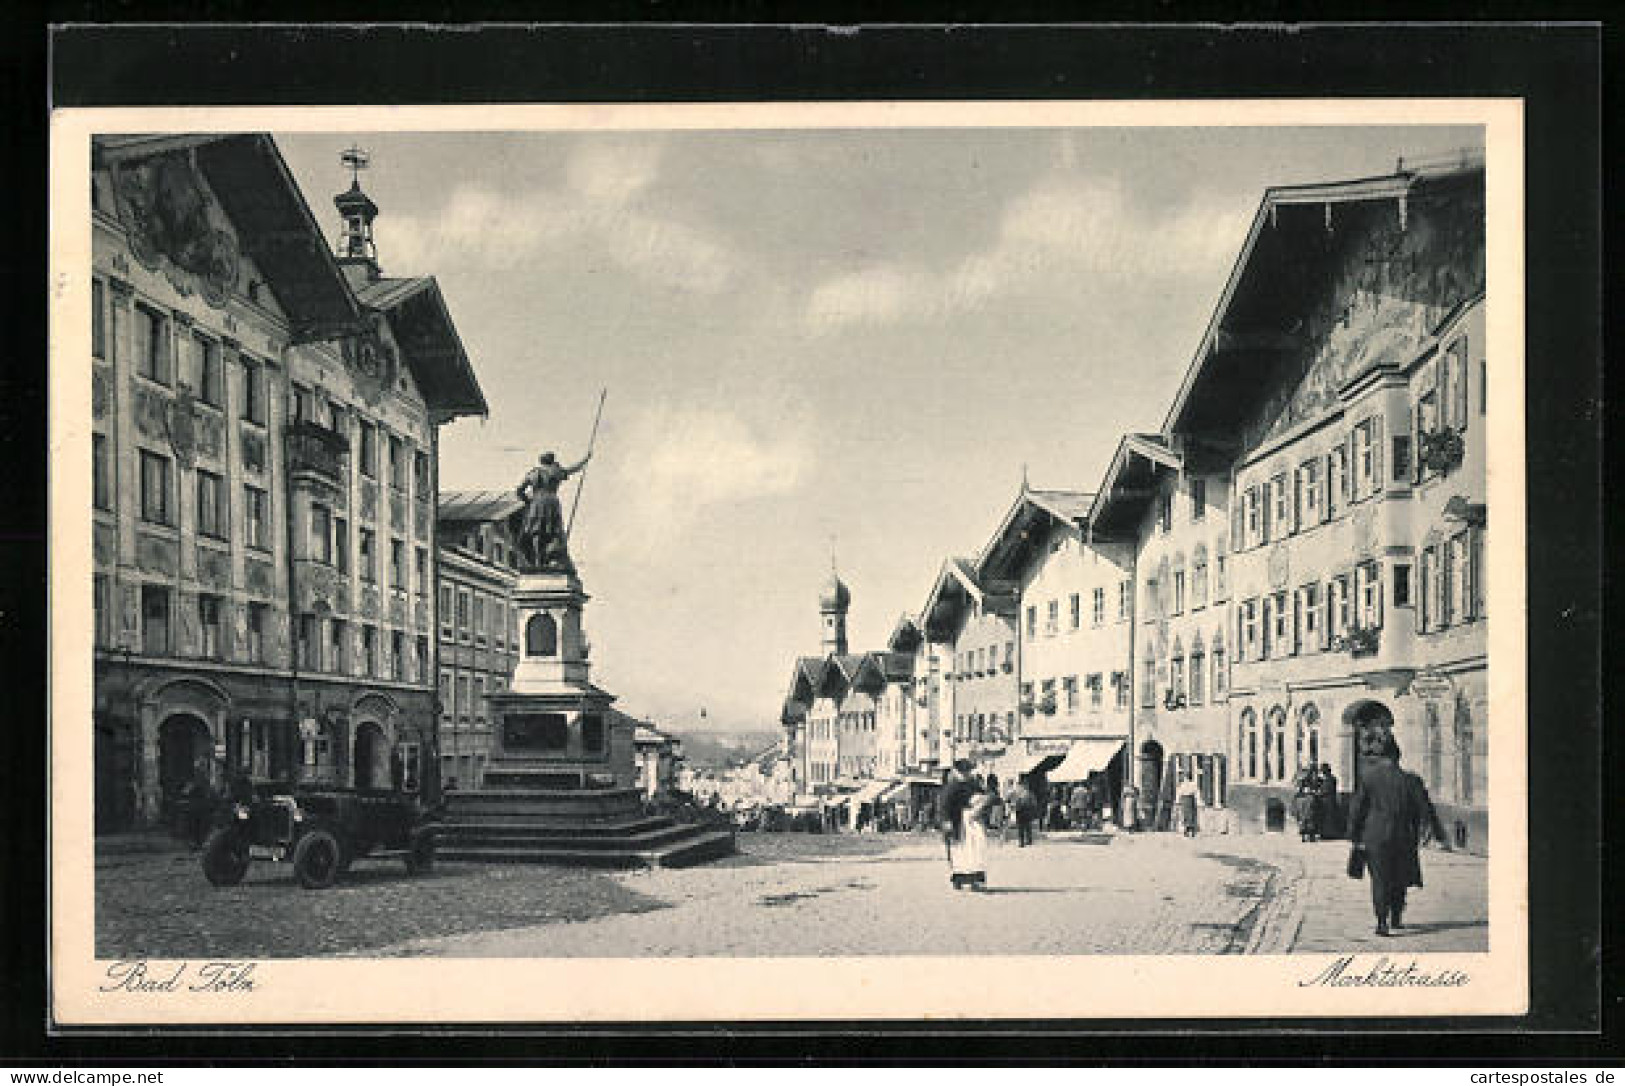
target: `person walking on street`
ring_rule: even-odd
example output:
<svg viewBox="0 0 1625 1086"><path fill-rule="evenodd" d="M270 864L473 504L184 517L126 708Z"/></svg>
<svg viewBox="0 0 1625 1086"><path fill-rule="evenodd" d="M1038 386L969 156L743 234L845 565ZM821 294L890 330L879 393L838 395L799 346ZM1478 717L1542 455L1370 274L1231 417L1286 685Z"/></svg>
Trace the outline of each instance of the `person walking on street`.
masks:
<svg viewBox="0 0 1625 1086"><path fill-rule="evenodd" d="M1314 800L1315 808L1315 840L1319 840L1329 834L1334 835L1341 821L1338 815L1338 781L1330 765L1322 763L1315 780Z"/></svg>
<svg viewBox="0 0 1625 1086"><path fill-rule="evenodd" d="M1377 936L1389 936L1393 929L1402 927L1408 888L1423 886L1418 850L1424 834L1430 832L1446 852L1450 848L1422 779L1399 768L1400 749L1391 736L1382 736L1372 743L1373 754L1361 768L1360 782L1353 798L1349 834L1353 849L1364 855L1364 865L1369 873Z"/></svg>
<svg viewBox="0 0 1625 1086"><path fill-rule="evenodd" d="M971 763L966 759L956 761L945 776L939 801L940 826L950 867L950 880L955 891L971 885L975 874L981 870L985 878L985 863L980 856L971 856L972 845L968 838L966 813L976 794L977 785L971 773ZM985 832L981 843L985 854Z"/></svg>
<svg viewBox="0 0 1625 1086"><path fill-rule="evenodd" d="M1187 773L1179 783L1176 794L1178 800L1182 829L1184 837L1195 837L1198 833L1198 805L1200 790L1194 773Z"/></svg>
<svg viewBox="0 0 1625 1086"><path fill-rule="evenodd" d="M1037 813L1037 800L1029 784L1024 779L1018 781L1011 792L1010 803L1016 824L1018 835L1018 847L1029 847L1033 841L1033 823Z"/></svg>

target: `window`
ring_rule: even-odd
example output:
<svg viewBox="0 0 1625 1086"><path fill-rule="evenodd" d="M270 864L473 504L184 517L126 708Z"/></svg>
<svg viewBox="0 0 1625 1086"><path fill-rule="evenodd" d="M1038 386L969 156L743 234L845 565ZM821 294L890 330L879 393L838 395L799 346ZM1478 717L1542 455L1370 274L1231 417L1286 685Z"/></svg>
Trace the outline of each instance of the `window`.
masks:
<svg viewBox="0 0 1625 1086"><path fill-rule="evenodd" d="M1247 600L1240 604L1241 644L1241 660L1259 660L1259 643L1258 600Z"/></svg>
<svg viewBox="0 0 1625 1086"><path fill-rule="evenodd" d="M326 564L332 564L332 519L330 509L319 503L312 503L310 511L310 531L308 557Z"/></svg>
<svg viewBox="0 0 1625 1086"><path fill-rule="evenodd" d="M1340 442L1329 455L1328 459L1326 501L1328 518L1349 501L1348 459L1346 446Z"/></svg>
<svg viewBox="0 0 1625 1086"><path fill-rule="evenodd" d="M391 586L396 591L404 592L407 586L406 554L404 541L398 539L392 539L390 556Z"/></svg>
<svg viewBox="0 0 1625 1086"><path fill-rule="evenodd" d="M1183 696L1185 684L1185 660L1182 649L1176 644L1173 654L1170 660L1169 681L1169 692L1172 698L1176 699Z"/></svg>
<svg viewBox="0 0 1625 1086"><path fill-rule="evenodd" d="M1081 625L1081 599L1079 593L1072 593L1069 599L1070 630L1078 630Z"/></svg>
<svg viewBox="0 0 1625 1086"><path fill-rule="evenodd" d="M329 427L336 434L348 440L348 417L345 407L341 403L329 401L328 407L329 417Z"/></svg>
<svg viewBox="0 0 1625 1086"><path fill-rule="evenodd" d="M249 547L264 550L269 550L267 495L265 491L250 485L245 485L244 490L246 529L246 543Z"/></svg>
<svg viewBox="0 0 1625 1086"><path fill-rule="evenodd" d="M1130 688L1127 673L1115 670L1112 674L1112 682L1114 689L1115 708L1119 710L1125 710L1129 708L1130 694Z"/></svg>
<svg viewBox="0 0 1625 1086"><path fill-rule="evenodd" d="M482 593L474 593L472 600L472 621L475 640L480 643L484 643L487 637L485 598Z"/></svg>
<svg viewBox="0 0 1625 1086"><path fill-rule="evenodd" d="M333 521L333 549L334 563L339 571L346 574L350 572L351 566L351 559L349 525L347 519L340 517L335 517Z"/></svg>
<svg viewBox="0 0 1625 1086"><path fill-rule="evenodd" d="M390 634L390 676L396 681L405 681L405 645L404 636L399 630Z"/></svg>
<svg viewBox="0 0 1625 1086"><path fill-rule="evenodd" d="M1154 708L1156 703L1156 664L1155 657L1148 647L1147 651L1143 659L1140 678L1141 706L1145 708Z"/></svg>
<svg viewBox="0 0 1625 1086"><path fill-rule="evenodd" d="M375 677L379 674L378 645L378 632L376 626L366 625L363 629L362 649L363 653L363 666L365 675Z"/></svg>
<svg viewBox="0 0 1625 1086"><path fill-rule="evenodd" d="M1015 663L1015 645L1014 641L1007 641L1005 645L1005 650L1003 667L1004 671L1009 672L1013 671Z"/></svg>
<svg viewBox="0 0 1625 1086"><path fill-rule="evenodd" d="M142 623L142 652L148 655L167 655L170 651L171 622L170 617L170 589L154 585L143 585L141 589Z"/></svg>
<svg viewBox="0 0 1625 1086"><path fill-rule="evenodd" d="M1186 575L1184 569L1177 569L1173 572L1172 579L1173 588L1172 597L1172 615L1178 615L1183 614L1185 606Z"/></svg>
<svg viewBox="0 0 1625 1086"><path fill-rule="evenodd" d="M212 340L199 336L193 336L193 349L195 372L195 385L198 399L205 404L219 408L223 402L223 377L219 346Z"/></svg>
<svg viewBox="0 0 1625 1086"><path fill-rule="evenodd" d="M1227 596L1227 557L1222 553L1215 556L1215 570L1213 600L1217 602L1224 600Z"/></svg>
<svg viewBox="0 0 1625 1086"><path fill-rule="evenodd" d="M349 673L349 633L347 623L341 619L334 618L329 621L329 647L327 663L329 671L343 675Z"/></svg>
<svg viewBox="0 0 1625 1086"><path fill-rule="evenodd" d="M1205 515L1206 495L1206 480L1202 478L1192 478L1189 483L1191 506L1190 520L1194 523L1202 521Z"/></svg>
<svg viewBox="0 0 1625 1086"><path fill-rule="evenodd" d="M1337 638L1345 635L1351 623L1349 580L1347 573L1336 577L1329 584L1328 606L1330 633L1330 637Z"/></svg>
<svg viewBox="0 0 1625 1086"><path fill-rule="evenodd" d="M452 629L454 609L454 591L451 585L443 583L440 588L439 599L439 612L443 635L449 635Z"/></svg>
<svg viewBox="0 0 1625 1086"><path fill-rule="evenodd" d="M224 653L222 635L221 615L223 600L215 595L200 594L197 598L197 610L199 626L199 652L202 657L209 659L221 659Z"/></svg>
<svg viewBox="0 0 1625 1086"><path fill-rule="evenodd" d="M256 663L264 663L266 659L265 652L265 631L267 623L267 605L260 603L250 603L247 608L246 631L246 649L249 662Z"/></svg>
<svg viewBox="0 0 1625 1086"><path fill-rule="evenodd" d="M1167 491L1158 495L1157 520L1159 531L1165 534L1171 530L1172 518L1173 495Z"/></svg>
<svg viewBox="0 0 1625 1086"><path fill-rule="evenodd" d="M1205 606L1208 596L1208 565L1205 555L1199 553L1195 559L1192 570L1191 587L1191 605L1194 610Z"/></svg>
<svg viewBox="0 0 1625 1086"><path fill-rule="evenodd" d="M93 500L94 509L110 510L112 506L111 468L107 436L94 432L92 436L93 452L92 476Z"/></svg>
<svg viewBox="0 0 1625 1086"><path fill-rule="evenodd" d="M1064 707L1066 712L1073 713L1078 710L1078 681L1077 676L1067 676L1062 681L1062 686L1064 698Z"/></svg>
<svg viewBox="0 0 1625 1086"><path fill-rule="evenodd" d="M1130 617L1132 606L1132 580L1124 579L1119 584L1117 617L1119 621L1125 621Z"/></svg>
<svg viewBox="0 0 1625 1086"><path fill-rule="evenodd" d="M1261 542L1261 531L1262 525L1260 496L1258 487L1248 487L1244 494L1244 537L1243 546L1248 548L1256 546Z"/></svg>
<svg viewBox="0 0 1625 1086"><path fill-rule="evenodd" d="M388 439L388 460L390 485L397 490L404 490L406 485L406 457L402 439L391 434Z"/></svg>
<svg viewBox="0 0 1625 1086"><path fill-rule="evenodd" d="M1320 587L1318 583L1304 585L1299 591L1302 632L1300 647L1307 649L1321 648L1322 640Z"/></svg>
<svg viewBox="0 0 1625 1086"><path fill-rule="evenodd" d="M1255 780L1260 778L1260 768L1257 718L1253 709L1247 708L1241 714L1238 732L1238 760L1241 764L1246 778Z"/></svg>
<svg viewBox="0 0 1625 1086"><path fill-rule="evenodd" d="M93 642L96 647L111 646L114 642L112 623L113 609L111 579L107 574L93 574Z"/></svg>
<svg viewBox="0 0 1625 1086"><path fill-rule="evenodd" d="M426 547L417 547L414 554L415 594L420 598L426 595L428 583L428 561Z"/></svg>
<svg viewBox="0 0 1625 1086"><path fill-rule="evenodd" d="M1323 518L1321 478L1321 461L1317 458L1303 463L1298 470L1301 499L1301 509L1300 524L1311 525L1319 523Z"/></svg>
<svg viewBox="0 0 1625 1086"><path fill-rule="evenodd" d="M243 384L243 395L241 416L244 420L264 426L266 420L266 412L263 368L261 364L243 355L242 362Z"/></svg>
<svg viewBox="0 0 1625 1086"><path fill-rule="evenodd" d="M430 492L430 475L428 454L421 450L415 450L413 456L413 463L416 491L419 499L426 499Z"/></svg>
<svg viewBox="0 0 1625 1086"><path fill-rule="evenodd" d="M1398 607L1407 607L1412 606L1411 578L1411 564L1404 562L1393 564L1393 604Z"/></svg>
<svg viewBox="0 0 1625 1086"><path fill-rule="evenodd" d="M361 420L359 424L360 438L360 468L362 475L368 478L376 478L377 470L377 427L369 421Z"/></svg>
<svg viewBox="0 0 1625 1086"><path fill-rule="evenodd" d="M1440 405L1445 425L1458 430L1465 429L1468 419L1468 404L1467 339L1463 337L1454 341L1447 349L1441 362L1440 389Z"/></svg>
<svg viewBox="0 0 1625 1086"><path fill-rule="evenodd" d="M1057 633L1059 625L1059 602L1056 598L1047 602L1045 633L1052 636Z"/></svg>
<svg viewBox="0 0 1625 1086"><path fill-rule="evenodd" d="M149 523L164 525L173 524L171 509L171 465L168 458L141 449L140 454L140 499L141 519Z"/></svg>
<svg viewBox="0 0 1625 1086"><path fill-rule="evenodd" d="M1145 582L1144 605L1144 620L1150 620L1156 617L1160 612L1159 581L1154 577L1148 577Z"/></svg>
<svg viewBox="0 0 1625 1086"><path fill-rule="evenodd" d="M1268 530L1270 540L1282 538L1290 534L1291 528L1289 493L1286 475L1283 473L1273 476L1270 482L1271 505L1269 511L1270 523Z"/></svg>
<svg viewBox="0 0 1625 1086"><path fill-rule="evenodd" d="M1200 706L1204 701L1206 656L1200 644L1192 649L1189 660L1189 684L1188 701L1191 706Z"/></svg>
<svg viewBox="0 0 1625 1086"><path fill-rule="evenodd" d="M429 649L427 636L419 635L416 639L415 647L416 665L414 676L419 682L427 682L429 674Z"/></svg>
<svg viewBox="0 0 1625 1086"><path fill-rule="evenodd" d="M485 676L475 676L473 680L472 710L476 726L481 729L486 727L485 701L486 681ZM583 718L583 724L584 732L588 718Z"/></svg>
<svg viewBox="0 0 1625 1086"><path fill-rule="evenodd" d="M462 640L469 640L471 635L470 615L471 611L471 597L469 591L459 589L457 601L457 629Z"/></svg>
<svg viewBox="0 0 1625 1086"><path fill-rule="evenodd" d="M1353 472L1353 488L1355 500L1371 497L1380 489L1382 483L1380 461L1381 424L1379 416L1370 416L1356 425L1353 432L1354 457Z"/></svg>
<svg viewBox="0 0 1625 1086"><path fill-rule="evenodd" d="M94 358L106 358L105 309L105 289L102 279L93 278L91 297L92 333L92 351Z"/></svg>
<svg viewBox="0 0 1625 1086"><path fill-rule="evenodd" d="M1392 479L1396 482L1410 482L1416 469L1412 460L1412 437L1408 434L1395 434L1391 440Z"/></svg>
<svg viewBox="0 0 1625 1086"><path fill-rule="evenodd" d="M1289 606L1288 594L1284 590L1274 594L1270 601L1271 620L1270 635L1271 644L1266 648L1271 655L1286 655L1293 651L1291 632L1292 615Z"/></svg>
<svg viewBox="0 0 1625 1086"><path fill-rule="evenodd" d="M226 506L226 481L211 472L199 470L197 474L197 529L199 535L205 535L212 539L224 539L228 536L231 523Z"/></svg>
<svg viewBox="0 0 1625 1086"><path fill-rule="evenodd" d="M1467 533L1463 532L1452 537L1447 543L1449 596L1449 608L1447 620L1453 622L1467 621L1473 617L1472 602L1473 598L1472 573L1470 566L1470 547Z"/></svg>
<svg viewBox="0 0 1625 1086"><path fill-rule="evenodd" d="M134 308L133 344L135 353L135 370L140 376L167 386L171 383L171 373L167 319L155 311L138 303Z"/></svg>
<svg viewBox="0 0 1625 1086"><path fill-rule="evenodd" d="M1380 566L1375 562L1366 562L1356 567L1356 584L1358 600L1360 625L1367 628L1379 628L1382 624L1382 604Z"/></svg>
<svg viewBox="0 0 1625 1086"><path fill-rule="evenodd" d="M292 387L292 414L295 422L317 422L314 412L314 403L312 391L307 387L296 384Z"/></svg>
<svg viewBox="0 0 1625 1086"><path fill-rule="evenodd" d="M1027 634L1029 638L1036 636L1037 628L1037 611L1036 606L1030 605L1027 609Z"/></svg>
<svg viewBox="0 0 1625 1086"><path fill-rule="evenodd" d="M1105 618L1105 588L1096 586L1092 591L1091 599L1092 605L1092 625L1096 627L1103 625Z"/></svg>
<svg viewBox="0 0 1625 1086"><path fill-rule="evenodd" d="M1215 643L1211 650L1213 674L1212 689L1215 701L1226 694L1228 673L1225 650L1222 643Z"/></svg>
<svg viewBox="0 0 1625 1086"><path fill-rule="evenodd" d="M313 671L319 668L317 633L318 620L314 614L305 613L297 616L295 634L295 664L300 670Z"/></svg>
<svg viewBox="0 0 1625 1086"><path fill-rule="evenodd" d="M377 578L376 532L372 529L363 527L359 531L359 558L361 575L364 582L375 583Z"/></svg>

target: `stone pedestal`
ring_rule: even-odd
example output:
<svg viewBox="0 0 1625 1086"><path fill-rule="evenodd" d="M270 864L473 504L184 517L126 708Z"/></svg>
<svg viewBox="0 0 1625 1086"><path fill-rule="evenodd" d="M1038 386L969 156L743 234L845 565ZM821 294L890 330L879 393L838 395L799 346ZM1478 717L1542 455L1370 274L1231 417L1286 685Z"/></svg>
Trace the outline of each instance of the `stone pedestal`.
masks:
<svg viewBox="0 0 1625 1086"><path fill-rule="evenodd" d="M484 862L533 862L608 866L689 864L731 853L735 849L732 829L681 824L663 816L646 814L636 782L634 743L635 722L612 708L614 696L590 683L588 653L581 616L588 596L574 572L521 573L514 594L520 629L520 655L508 689L486 694L493 726L491 753L480 790L446 793L447 818L442 828L440 852L445 859Z"/></svg>

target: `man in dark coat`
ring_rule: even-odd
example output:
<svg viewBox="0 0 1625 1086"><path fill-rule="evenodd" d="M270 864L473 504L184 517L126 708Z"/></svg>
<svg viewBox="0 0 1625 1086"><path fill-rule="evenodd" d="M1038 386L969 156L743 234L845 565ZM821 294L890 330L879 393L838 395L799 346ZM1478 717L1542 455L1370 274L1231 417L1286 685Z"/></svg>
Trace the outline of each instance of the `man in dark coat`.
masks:
<svg viewBox="0 0 1625 1086"><path fill-rule="evenodd" d="M1424 832L1431 831L1444 849L1449 847L1422 779L1399 768L1399 746L1389 737L1374 743L1375 754L1361 766L1361 778L1351 805L1349 835L1354 847L1363 851L1370 880L1377 935L1388 936L1393 928L1401 928L1408 887L1423 885L1418 851Z"/></svg>
<svg viewBox="0 0 1625 1086"><path fill-rule="evenodd" d="M1314 795L1316 840L1328 835L1335 836L1338 823L1338 781L1330 765L1323 763L1315 780Z"/></svg>

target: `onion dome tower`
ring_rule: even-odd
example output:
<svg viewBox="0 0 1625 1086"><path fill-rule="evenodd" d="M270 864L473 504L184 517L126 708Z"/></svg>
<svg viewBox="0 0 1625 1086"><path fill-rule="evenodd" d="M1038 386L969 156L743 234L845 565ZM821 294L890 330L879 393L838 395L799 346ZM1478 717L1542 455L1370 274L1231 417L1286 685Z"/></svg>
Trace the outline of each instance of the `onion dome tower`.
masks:
<svg viewBox="0 0 1625 1086"><path fill-rule="evenodd" d="M850 591L840 579L832 559L831 574L820 595L820 608L822 619L822 650L825 655L845 655L848 651L846 620L850 602Z"/></svg>

